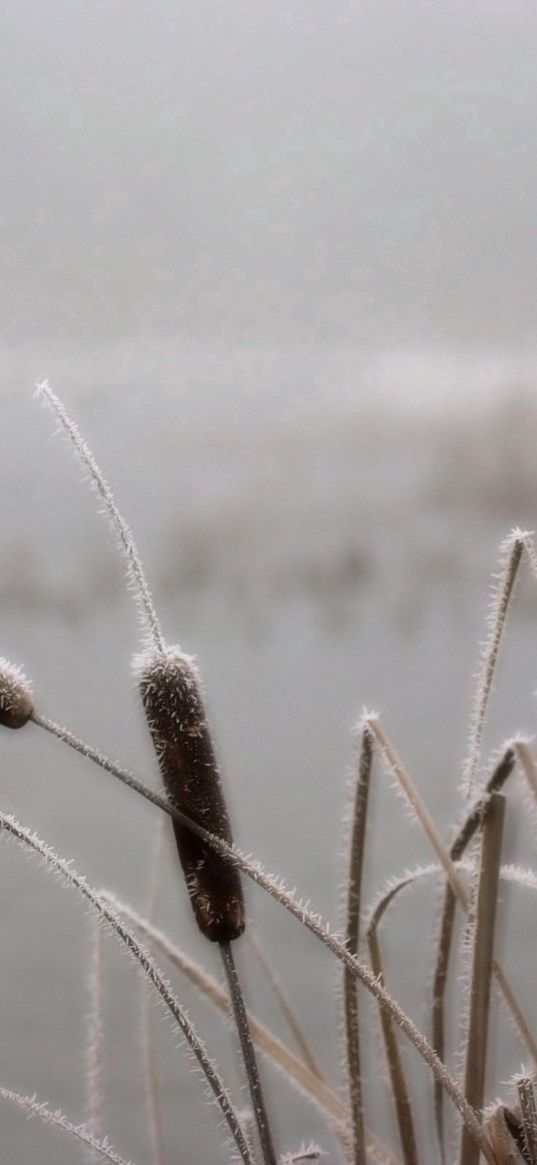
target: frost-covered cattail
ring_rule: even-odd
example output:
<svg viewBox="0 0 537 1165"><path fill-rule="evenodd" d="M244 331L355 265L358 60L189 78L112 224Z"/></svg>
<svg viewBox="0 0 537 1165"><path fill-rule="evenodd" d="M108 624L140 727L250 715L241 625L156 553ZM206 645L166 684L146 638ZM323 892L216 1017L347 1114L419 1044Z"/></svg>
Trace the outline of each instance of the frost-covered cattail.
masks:
<svg viewBox="0 0 537 1165"><path fill-rule="evenodd" d="M32 715L33 711L33 698L30 686L21 669L10 663L5 658L0 658L0 724L13 729L19 728L25 725Z"/></svg>
<svg viewBox="0 0 537 1165"><path fill-rule="evenodd" d="M210 832L231 843L232 835L217 765L202 699L199 675L192 659L176 647L166 647L164 651L152 650L136 658L134 665L140 688L142 700L166 789L172 801L186 814ZM187 828L174 821L174 829L180 858L197 922L202 933L213 942L224 942L240 937L245 925L243 894L238 870L213 850Z"/></svg>

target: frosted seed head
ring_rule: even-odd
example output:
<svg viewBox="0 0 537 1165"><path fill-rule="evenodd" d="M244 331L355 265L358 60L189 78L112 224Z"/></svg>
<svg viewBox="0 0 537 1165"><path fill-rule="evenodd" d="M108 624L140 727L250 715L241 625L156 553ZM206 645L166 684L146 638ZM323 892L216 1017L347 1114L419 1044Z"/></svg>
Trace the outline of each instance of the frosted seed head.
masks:
<svg viewBox="0 0 537 1165"><path fill-rule="evenodd" d="M33 711L33 696L29 683L20 668L10 663L5 658L0 658L0 724L13 729L19 728L25 725L32 715Z"/></svg>
<svg viewBox="0 0 537 1165"><path fill-rule="evenodd" d="M175 806L210 834L231 845L232 833L210 731L206 716L198 671L193 660L177 647L167 647L164 651L150 650L135 658L134 665L148 726L152 737L166 791ZM244 904L239 873L231 863L185 825L174 820L174 828L180 861L185 875L192 907L200 930L211 942L234 940L242 933L245 923Z"/></svg>

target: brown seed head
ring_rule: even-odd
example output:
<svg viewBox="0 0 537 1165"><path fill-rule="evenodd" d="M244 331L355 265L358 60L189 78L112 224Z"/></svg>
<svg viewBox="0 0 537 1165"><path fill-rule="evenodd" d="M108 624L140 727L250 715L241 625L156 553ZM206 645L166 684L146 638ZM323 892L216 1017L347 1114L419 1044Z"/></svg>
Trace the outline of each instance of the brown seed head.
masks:
<svg viewBox="0 0 537 1165"><path fill-rule="evenodd" d="M11 664L5 658L0 658L0 724L13 729L19 728L25 725L33 713L33 698L30 686L21 669Z"/></svg>
<svg viewBox="0 0 537 1165"><path fill-rule="evenodd" d="M173 647L145 653L134 662L144 708L167 792L178 808L207 830L231 844L232 835L215 756L202 698L199 675L193 659ZM233 940L242 933L245 924L242 888L238 870L185 827L173 821L179 854L196 919L203 934L212 941Z"/></svg>

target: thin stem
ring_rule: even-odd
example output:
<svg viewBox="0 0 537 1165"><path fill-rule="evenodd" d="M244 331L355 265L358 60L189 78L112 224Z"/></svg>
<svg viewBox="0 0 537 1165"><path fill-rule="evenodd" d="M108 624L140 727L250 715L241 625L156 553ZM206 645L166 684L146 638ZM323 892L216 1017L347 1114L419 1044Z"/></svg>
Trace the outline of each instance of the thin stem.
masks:
<svg viewBox="0 0 537 1165"><path fill-rule="evenodd" d="M228 984L235 1022L240 1043L263 1158L265 1165L276 1165L277 1159L272 1139L271 1131L262 1088L244 999L230 943L228 940L222 940L219 945Z"/></svg>
<svg viewBox="0 0 537 1165"><path fill-rule="evenodd" d="M285 1044L280 1040L249 1011L249 1023L254 1043L285 1075L288 1080L311 1102L315 1104L324 1117L328 1118L343 1143L349 1144L345 1134L347 1126L346 1107L329 1085L323 1080ZM229 997L219 984L198 964L189 959L161 930L156 928L129 906L121 902L108 892L103 890L103 897L134 926L139 929L202 994L222 1014L229 1015ZM366 1127L366 1148L372 1159L382 1165L400 1165L392 1152Z"/></svg>
<svg viewBox="0 0 537 1165"><path fill-rule="evenodd" d="M458 1085L421 1032L377 980L370 970L355 957L351 956L342 942L333 936L317 915L313 913L301 902L285 891L281 880L266 874L259 863L249 859L235 845L231 846L196 823L168 801L145 786L127 771L113 764L94 749L75 738L69 733L39 716L34 716L35 723L57 735L72 747L95 762L185 826L231 862L284 907L308 929L345 965L349 968L377 1000L381 1000L445 1089L464 1120L472 1129L482 1147L483 1156L494 1165L490 1147L473 1110L468 1105Z"/></svg>
<svg viewBox="0 0 537 1165"><path fill-rule="evenodd" d="M366 831L367 808L373 753L373 737L368 727L364 727L361 736L361 743L358 762L358 778L356 783L350 851L346 915L346 943L349 954L358 955L361 906L361 893ZM364 1130L362 1075L360 1043L359 1004L356 979L345 966L343 975L345 1038L348 1084L351 1112L354 1165L366 1165Z"/></svg>
<svg viewBox="0 0 537 1165"><path fill-rule="evenodd" d="M517 1080L517 1090L522 1117L525 1146L528 1159L532 1165L537 1165L537 1110L534 1087L534 1082L528 1077L524 1076Z"/></svg>
<svg viewBox="0 0 537 1165"><path fill-rule="evenodd" d="M465 1071L465 1096L474 1109L481 1110L483 1105L487 1056L488 1028L494 940L499 877L505 812L505 797L495 792L490 799L484 815L478 881L475 906L475 922L473 930L470 1002ZM480 1152L474 1140L463 1126L461 1137L460 1165L478 1165Z"/></svg>
<svg viewBox="0 0 537 1165"><path fill-rule="evenodd" d="M89 902L91 907L109 926L114 934L141 968L155 988L160 998L180 1028L192 1051L225 1120L245 1165L253 1165L238 1118L222 1079L219 1074L185 1012L175 997L152 957L138 942L134 934L124 924L121 919L101 896L75 871L70 863L59 857L34 834L20 825L13 817L0 812L0 825L7 833L44 859L49 869L54 869Z"/></svg>
<svg viewBox="0 0 537 1165"><path fill-rule="evenodd" d="M410 1098L395 1029L391 1018L385 1009L380 1006L379 1011L392 1093L395 1105L401 1148L405 1165L417 1165L417 1150ZM375 930L369 930L368 941L372 970L380 982L384 984L384 975L379 941Z"/></svg>
<svg viewBox="0 0 537 1165"><path fill-rule="evenodd" d="M147 991L143 989L141 998L142 1032L143 1044L145 1049L146 1105L148 1116L149 1133L152 1153L153 1165L165 1165L165 1157L161 1107L158 1083L158 1069L155 1016ZM164 837L165 817L159 817L158 828L151 864L146 906L147 916L150 920L156 912L159 884L159 877Z"/></svg>
<svg viewBox="0 0 537 1165"><path fill-rule="evenodd" d="M126 558L129 577L135 589L138 609L155 648L164 651L164 640L143 567L132 532L117 507L112 491L103 474L91 450L83 438L77 426L68 413L62 401L45 380L36 386L37 392L51 407L67 434L80 461L89 474L93 485L107 510L122 552Z"/></svg>
<svg viewBox="0 0 537 1165"><path fill-rule="evenodd" d="M245 935L246 940L251 947L274 995L290 1030L302 1054L304 1062L312 1073L322 1080L324 1079L323 1073L303 1029L298 1020L292 1004L286 993L282 984L265 953L259 939L250 927L246 930Z"/></svg>
<svg viewBox="0 0 537 1165"><path fill-rule="evenodd" d="M456 898L449 880L445 886L443 903L440 918L439 934L433 980L432 1003L432 1044L440 1058L445 1060L445 999L456 910ZM492 793L501 789L513 771L516 746L508 745L488 780L482 793L473 805L451 843L449 853L451 861L458 861L472 840L479 826L488 800ZM444 1156L444 1119L443 1090L435 1079L433 1086L437 1134L442 1154ZM524 1020L522 1035L527 1027Z"/></svg>
<svg viewBox="0 0 537 1165"><path fill-rule="evenodd" d="M103 1073L103 1052L104 1032L103 1009L103 937L101 921L97 918L93 922L89 978L90 998L90 1007L88 1019L86 1078L88 1125L94 1137L99 1138L102 1134L104 1098Z"/></svg>
<svg viewBox="0 0 537 1165"><path fill-rule="evenodd" d="M17 1105L25 1112L28 1117L35 1116L39 1119L78 1140L88 1147L103 1160L109 1161L113 1165L133 1165L115 1152L107 1139L99 1140L83 1125L75 1125L65 1117L61 1111L49 1109L47 1105L38 1101L34 1097L26 1096L0 1086L0 1097Z"/></svg>
<svg viewBox="0 0 537 1165"><path fill-rule="evenodd" d="M492 690L498 655L506 623L509 606L524 548L529 539L526 533L515 528L500 547L500 571L495 580L487 622L488 635L482 649L469 736L469 751L463 766L463 788L468 796L472 793L479 764L489 698Z"/></svg>
<svg viewBox="0 0 537 1165"><path fill-rule="evenodd" d="M467 894L466 889L451 860L441 835L406 769L376 718L370 717L366 721L379 745L382 752L387 762L397 779L413 812L423 829L444 868L449 881L458 899L463 903L467 902Z"/></svg>

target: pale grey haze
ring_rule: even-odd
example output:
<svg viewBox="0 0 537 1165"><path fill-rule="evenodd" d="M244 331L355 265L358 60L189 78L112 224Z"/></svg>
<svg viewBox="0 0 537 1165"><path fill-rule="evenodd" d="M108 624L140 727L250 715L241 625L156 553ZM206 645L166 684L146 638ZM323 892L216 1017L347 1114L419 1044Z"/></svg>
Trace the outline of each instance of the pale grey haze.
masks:
<svg viewBox="0 0 537 1165"><path fill-rule="evenodd" d="M338 927L346 779L352 752L351 728L364 704L375 707L447 836L461 809L458 786L489 585L500 541L514 524L537 526L536 253L537 7L531 3L303 0L4 0L0 20L2 376L0 438L0 653L27 668L40 708L156 784L160 780L129 672L140 634L112 536L52 417L32 399L32 383L47 376L81 424L135 532L166 636L199 657L238 842L295 885ZM83 1119L89 927L79 905L2 840L0 844L0 1084L39 1096ZM34 828L92 880L144 909L157 822L153 812L36 728L0 736L0 806ZM130 969L108 945L105 951L107 1132L140 1165L150 1160L139 1049L140 995ZM335 970L273 905L251 891L248 906L332 1083L340 1079ZM524 567L515 601L485 740L486 756L516 730L536 731L537 587ZM167 1025L157 1025L166 1161L194 1165L220 1160L221 1132ZM387 876L432 858L379 767L372 797L377 846L369 848L365 895L371 900ZM406 1008L423 1025L431 959L432 900L421 890L389 925L386 947L405 954L397 981ZM1 1105L0 1155L14 1165L74 1165L73 1146ZM168 847L158 912L164 927L218 976L218 962L198 935ZM530 896L506 910L506 948L533 1024L534 902ZM286 1149L316 1134L335 1162L338 1149L306 1103L290 1103L286 1083L271 1074L268 1091ZM396 1150L397 1139L383 1087L377 1034L372 1027L367 1052L368 1119ZM241 1097L231 1038L188 987L180 993ZM534 861L534 829L517 784L509 809L506 859ZM489 1096L501 1092L524 1052L502 1019L493 1038ZM244 953L250 1002L282 1036L282 1021ZM428 1110L428 1081L414 1060L412 1085ZM432 1133L425 1122L419 1131L422 1160L429 1162Z"/></svg>
<svg viewBox="0 0 537 1165"><path fill-rule="evenodd" d="M369 349L534 349L537 290L536 239L537 11L532 4L516 2L432 3L341 0L265 3L254 0L198 0L194 3L130 0L6 0L1 16L2 232L3 332L9 347L47 339L54 345L139 341L148 336L244 344L359 346Z"/></svg>

